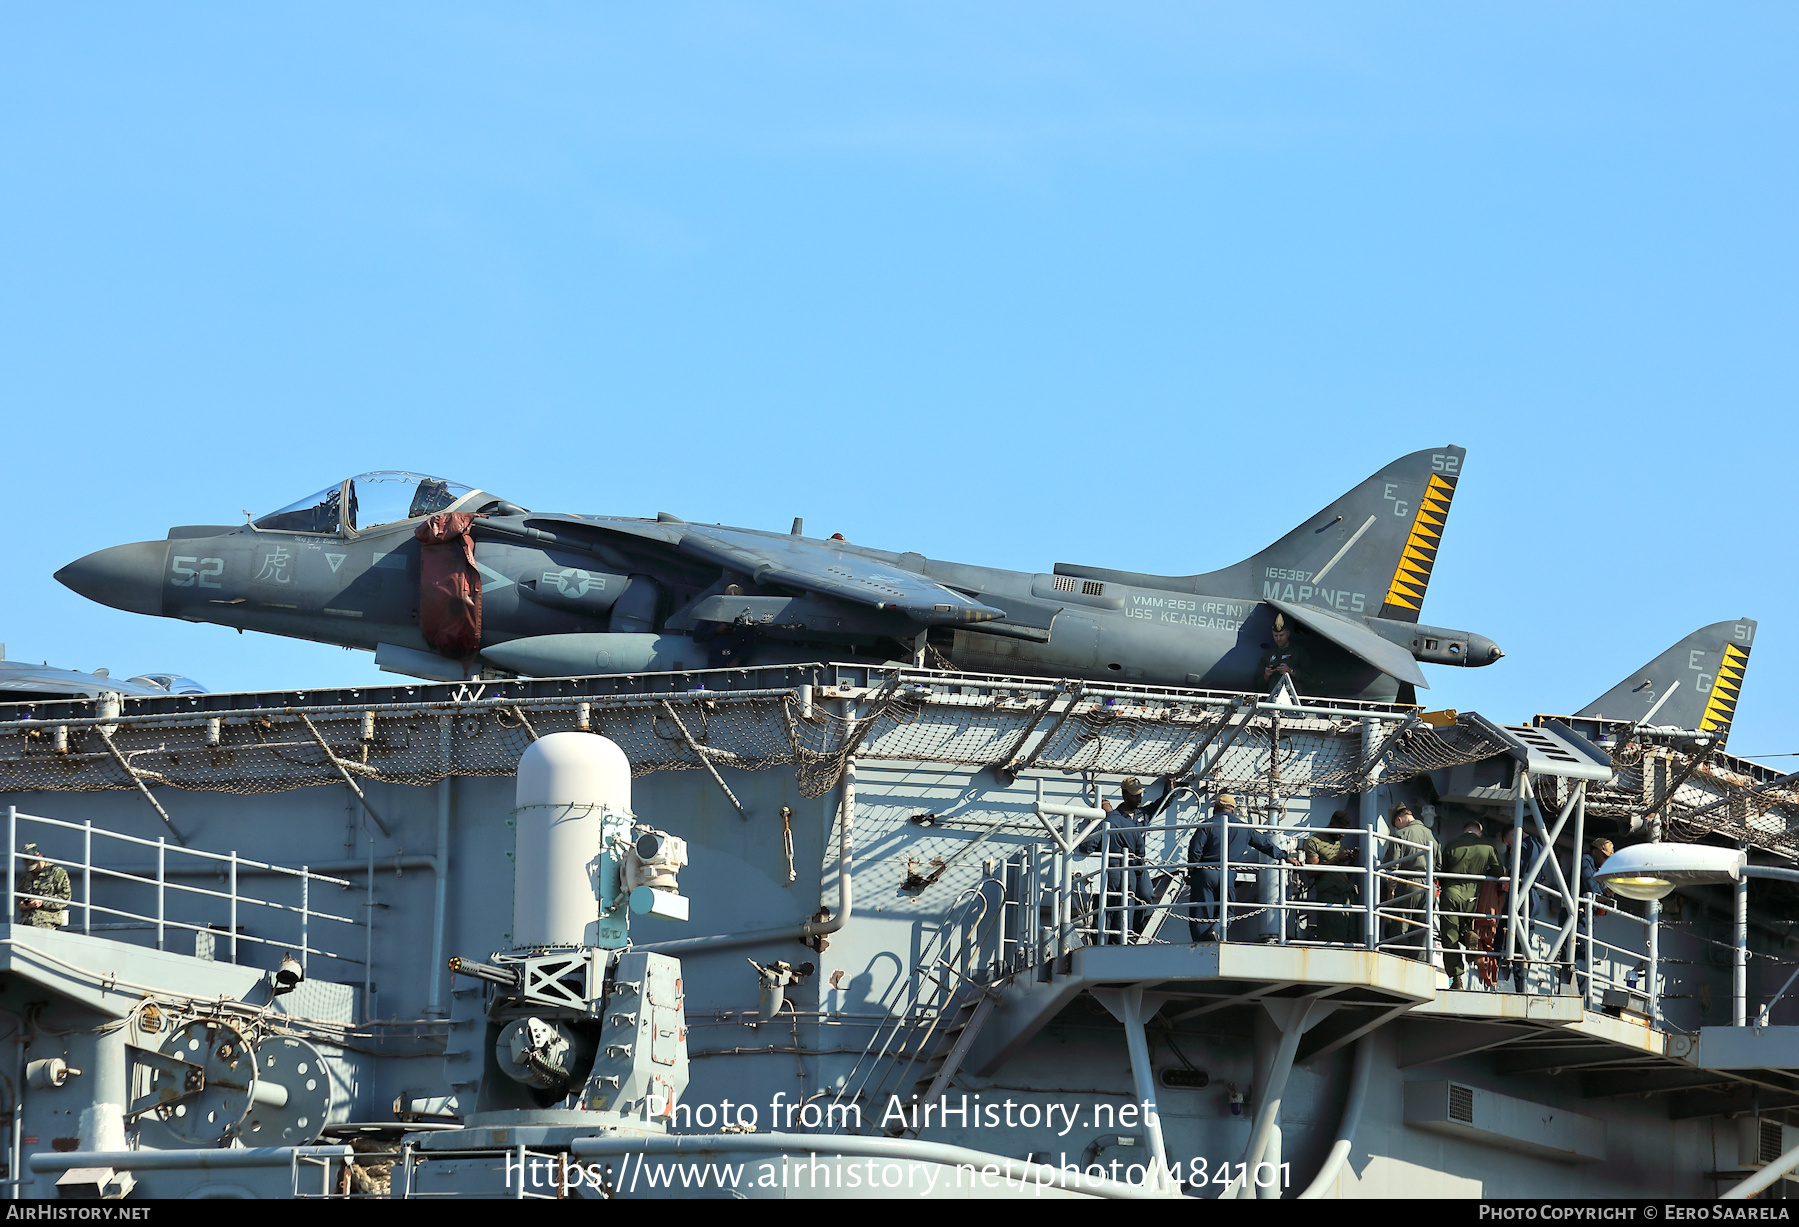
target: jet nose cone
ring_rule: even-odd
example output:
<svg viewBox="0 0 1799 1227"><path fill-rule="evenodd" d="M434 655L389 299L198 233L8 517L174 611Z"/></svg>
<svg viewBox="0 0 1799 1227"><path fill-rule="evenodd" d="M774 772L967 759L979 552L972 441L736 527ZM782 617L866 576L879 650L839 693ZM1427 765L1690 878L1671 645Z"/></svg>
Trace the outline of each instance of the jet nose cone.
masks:
<svg viewBox="0 0 1799 1227"><path fill-rule="evenodd" d="M55 573L57 580L75 592L97 602L130 612L158 615L163 614L163 587L167 548L166 542L142 542L106 548L72 562Z"/></svg>

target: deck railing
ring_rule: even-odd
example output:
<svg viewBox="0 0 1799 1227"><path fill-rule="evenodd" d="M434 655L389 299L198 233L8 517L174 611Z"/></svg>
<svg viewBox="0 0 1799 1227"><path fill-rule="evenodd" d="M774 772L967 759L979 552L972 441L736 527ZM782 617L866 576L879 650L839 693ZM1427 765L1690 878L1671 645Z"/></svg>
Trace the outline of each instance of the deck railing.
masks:
<svg viewBox="0 0 1799 1227"><path fill-rule="evenodd" d="M26 900L64 909L61 926L118 940L147 942L152 936L156 950L170 949L171 937L193 934L194 951L237 964L245 945L293 953L307 971L314 956L360 966L363 960L346 952L360 946L363 922L319 908L314 887L350 888L345 879L225 853L208 852L106 830L88 821L79 823L23 813L7 807L7 889L12 923L24 922ZM71 899L63 900L26 891L32 864L39 860L62 868L70 878ZM253 893L244 889L242 877L273 878L284 889ZM125 857L154 852L155 864L149 867L122 861ZM222 878L218 888L177 879L198 876ZM29 842L41 845L41 857L31 857L19 850Z"/></svg>
<svg viewBox="0 0 1799 1227"><path fill-rule="evenodd" d="M1530 906L1517 909L1517 931L1507 935L1510 876L1464 875L1441 869L1438 850L1389 833L1328 829L1300 823L1248 824L1219 816L1205 822L1161 822L1134 828L1095 821L1070 856L1054 845L1031 844L1004 865L1006 930L1003 959L1012 972L1046 964L1077 946L1167 944L1221 940L1376 950L1450 967L1462 960L1465 986L1475 987L1482 960L1495 990L1543 993L1580 992L1592 1009L1630 1010L1655 1017L1658 951L1655 915L1635 916L1613 899L1579 896L1572 910L1563 891L1540 881L1527 883ZM1303 842L1314 834L1342 842L1341 864L1304 864ZM1189 859L1194 835L1210 830L1223 853L1215 859ZM1452 889L1475 886L1473 900L1451 907ZM1280 853L1274 857L1247 846L1251 837Z"/></svg>

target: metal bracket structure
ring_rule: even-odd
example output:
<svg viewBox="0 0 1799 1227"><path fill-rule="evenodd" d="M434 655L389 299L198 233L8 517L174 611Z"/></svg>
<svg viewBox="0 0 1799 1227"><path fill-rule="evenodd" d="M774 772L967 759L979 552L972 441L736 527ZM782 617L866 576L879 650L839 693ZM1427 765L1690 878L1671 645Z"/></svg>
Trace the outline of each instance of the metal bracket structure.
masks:
<svg viewBox="0 0 1799 1227"><path fill-rule="evenodd" d="M203 1067L198 1064L154 1050L126 1044L127 1059L180 1079L182 1089L177 1091L171 1085L133 1101L123 1114L127 1120L133 1120L147 1113L171 1106L197 1096L207 1087Z"/></svg>
<svg viewBox="0 0 1799 1227"><path fill-rule="evenodd" d="M1570 813L1574 816L1577 831L1571 866L1578 883L1579 857L1583 849L1581 843L1584 831L1585 781L1581 781L1555 824L1553 837L1546 830L1546 825L1532 790L1521 787L1528 810L1545 845L1539 860L1550 869L1563 906L1568 914L1549 951L1549 961L1556 962L1564 949L1572 956L1580 911L1574 888L1553 855L1554 843ZM1522 919L1514 908L1514 922L1519 923ZM1528 893L1519 891L1520 898L1528 901ZM1530 884L1534 890L1535 878L1533 874ZM1529 773L1521 773L1528 782Z"/></svg>
<svg viewBox="0 0 1799 1227"><path fill-rule="evenodd" d="M693 737L670 702L663 700L661 706L675 726L681 740L703 765L715 783L736 810L741 820L748 821L748 816L743 806L725 781L712 760L712 755L722 753L700 745Z"/></svg>
<svg viewBox="0 0 1799 1227"><path fill-rule="evenodd" d="M1077 847L1106 820L1106 811L1083 806L1044 802L1042 798L1043 780L1036 780L1037 796L1033 812L1058 847L1053 874L1059 886L1055 888L1056 898L1057 956L1067 954L1074 944L1075 915L1072 909L1077 887L1073 868ZM1051 819L1052 815L1063 818L1063 829L1059 831ZM1077 834L1075 828L1076 819L1086 819L1087 823Z"/></svg>
<svg viewBox="0 0 1799 1227"><path fill-rule="evenodd" d="M1241 703L1233 703L1221 711L1219 722L1206 737L1201 740L1181 768L1170 774L1172 780L1183 780L1192 776L1206 752L1220 736L1230 730L1218 752L1221 756L1247 727L1257 710L1254 700ZM1242 716L1233 725L1232 718L1238 715Z"/></svg>
<svg viewBox="0 0 1799 1227"><path fill-rule="evenodd" d="M860 717L855 715L856 703L847 697L844 701L844 719L856 725L854 731L837 754L846 762L853 758L855 752L869 731L884 713L886 706L899 692L903 679L898 672L868 699L865 709L872 714Z"/></svg>
<svg viewBox="0 0 1799 1227"><path fill-rule="evenodd" d="M1064 693L1053 696L1042 705L1013 745L1007 756L1007 761L998 768L999 772L1008 784L1016 782L1018 776L1031 767L1044 749L1048 746L1081 699L1085 690L1085 682L1074 682ZM1060 710L1026 757L1021 760L1019 756L1043 719L1059 706Z"/></svg>
<svg viewBox="0 0 1799 1227"><path fill-rule="evenodd" d="M798 695L789 695L781 696L780 708L784 729L796 768L804 760L794 710L795 704L798 700Z"/></svg>
<svg viewBox="0 0 1799 1227"><path fill-rule="evenodd" d="M514 705L511 710L513 715L518 721L533 742L541 738L524 712L522 705Z"/></svg>
<svg viewBox="0 0 1799 1227"><path fill-rule="evenodd" d="M299 712L298 717L331 764L355 796L362 807L384 836L391 837L392 833L373 808L351 773L352 765L360 768L360 764L352 764L336 755L308 715Z"/></svg>
<svg viewBox="0 0 1799 1227"><path fill-rule="evenodd" d="M1512 958L1521 946L1527 948L1531 921L1530 901L1542 871L1548 868L1562 906L1569 916L1549 951L1548 960L1552 963L1572 939L1579 907L1568 880L1554 854L1557 842L1570 819L1584 808L1586 781L1578 781L1552 827L1548 826L1536 801L1530 772L1520 771L1520 807L1527 812L1543 845L1531 867L1520 870L1520 880L1507 901L1509 925L1507 956ZM1527 939L1520 943L1516 937L1521 931ZM1577 847L1574 851L1576 859L1582 850Z"/></svg>
<svg viewBox="0 0 1799 1227"><path fill-rule="evenodd" d="M1279 1032L1280 1038L1267 1073L1267 1086L1255 1088L1259 1103L1239 1176L1221 1196L1223 1200L1251 1195L1255 1169L1264 1154L1276 1124L1284 1093L1303 1035L1340 1007L1338 1003L1323 1000L1324 993L1312 996L1282 999L1264 998L1261 1002Z"/></svg>
<svg viewBox="0 0 1799 1227"><path fill-rule="evenodd" d="M1369 756L1362 766L1359 778L1348 791L1354 793L1368 792L1377 782L1379 772L1390 752L1402 736L1420 724L1420 713L1414 711L1398 724Z"/></svg>
<svg viewBox="0 0 1799 1227"><path fill-rule="evenodd" d="M1034 814L1063 853L1073 855L1077 847L1105 820L1106 812L1088 807L1044 802L1041 779L1037 783L1037 798L1033 808ZM1066 821L1066 830L1059 830L1051 820L1051 815L1063 817ZM1088 824L1075 833L1072 821L1077 818L1089 819Z"/></svg>
<svg viewBox="0 0 1799 1227"><path fill-rule="evenodd" d="M1136 1096L1144 1109L1152 1161L1147 1183L1154 1187L1163 1187L1168 1179L1169 1165L1167 1150L1156 1108L1155 1084L1145 1031L1146 1020L1154 1017L1169 997L1164 993L1146 993L1141 983L1120 988L1095 988L1090 991L1105 1009L1120 1021L1124 1026Z"/></svg>
<svg viewBox="0 0 1799 1227"><path fill-rule="evenodd" d="M609 964L605 950L591 948L552 954L517 955L497 954L491 957L496 965L518 968L521 975L519 988L503 990L504 996L529 1004L598 1015L604 1007L606 974ZM568 982L578 978L578 989Z"/></svg>
<svg viewBox="0 0 1799 1227"><path fill-rule="evenodd" d="M143 771L131 765L114 743L108 729L97 724L94 729L114 761L129 777L139 792L153 808L179 844L186 847L186 839L177 828L166 811L151 793L144 782L146 778L162 783L167 781L155 773Z"/></svg>

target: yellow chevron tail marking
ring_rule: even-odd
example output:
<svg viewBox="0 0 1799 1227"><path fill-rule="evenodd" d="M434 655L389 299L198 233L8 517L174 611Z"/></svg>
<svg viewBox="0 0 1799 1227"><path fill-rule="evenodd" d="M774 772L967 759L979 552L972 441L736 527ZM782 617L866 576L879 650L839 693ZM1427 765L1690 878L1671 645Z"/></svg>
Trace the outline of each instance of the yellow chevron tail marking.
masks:
<svg viewBox="0 0 1799 1227"><path fill-rule="evenodd" d="M1415 615L1421 605L1433 568L1438 548L1456 485L1456 478L1432 474L1416 511L1413 524L1383 602L1382 616L1388 616L1388 610L1409 610Z"/></svg>
<svg viewBox="0 0 1799 1227"><path fill-rule="evenodd" d="M1727 737L1745 674L1749 651L1732 644L1725 644L1723 658L1707 700L1706 707L1699 723L1700 730L1719 734L1720 741Z"/></svg>

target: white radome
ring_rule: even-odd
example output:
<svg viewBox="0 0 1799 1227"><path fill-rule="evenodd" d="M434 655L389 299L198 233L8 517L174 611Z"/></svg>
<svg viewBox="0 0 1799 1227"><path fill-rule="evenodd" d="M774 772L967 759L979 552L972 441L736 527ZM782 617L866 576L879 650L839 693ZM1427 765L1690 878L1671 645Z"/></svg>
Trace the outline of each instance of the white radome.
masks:
<svg viewBox="0 0 1799 1227"><path fill-rule="evenodd" d="M581 732L558 732L541 737L526 750L519 762L515 799L516 837L513 940L514 947L594 945L598 920L597 876L601 852L601 812L606 808L628 813L631 805L631 770L625 753L604 736Z"/></svg>

